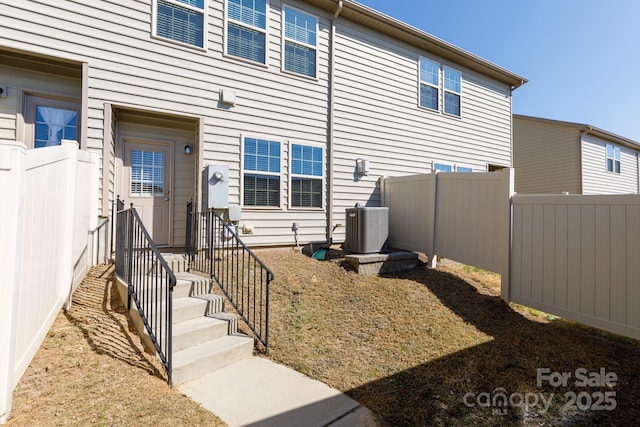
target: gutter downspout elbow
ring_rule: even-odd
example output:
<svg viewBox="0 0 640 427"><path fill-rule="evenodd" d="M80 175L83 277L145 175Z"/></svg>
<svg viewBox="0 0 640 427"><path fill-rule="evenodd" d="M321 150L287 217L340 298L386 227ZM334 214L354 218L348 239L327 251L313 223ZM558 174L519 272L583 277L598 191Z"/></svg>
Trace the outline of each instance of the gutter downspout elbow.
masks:
<svg viewBox="0 0 640 427"><path fill-rule="evenodd" d="M332 17L332 21L335 21L338 17L342 11L343 7L343 0L339 0L337 8Z"/></svg>

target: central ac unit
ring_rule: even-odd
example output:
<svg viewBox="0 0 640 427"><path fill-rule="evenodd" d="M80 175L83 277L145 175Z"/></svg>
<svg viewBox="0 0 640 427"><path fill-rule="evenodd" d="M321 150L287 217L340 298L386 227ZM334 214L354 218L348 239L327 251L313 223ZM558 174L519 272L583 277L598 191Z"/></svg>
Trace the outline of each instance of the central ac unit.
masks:
<svg viewBox="0 0 640 427"><path fill-rule="evenodd" d="M388 207L359 207L357 208L351 208L346 210L346 232L345 251L358 254L375 253L380 252L385 245L388 237Z"/></svg>

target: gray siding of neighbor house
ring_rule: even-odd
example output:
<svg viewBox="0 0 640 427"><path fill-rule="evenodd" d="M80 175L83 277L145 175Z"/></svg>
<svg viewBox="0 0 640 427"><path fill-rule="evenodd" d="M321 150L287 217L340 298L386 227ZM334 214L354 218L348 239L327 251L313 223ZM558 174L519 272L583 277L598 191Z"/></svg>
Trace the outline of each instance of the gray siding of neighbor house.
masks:
<svg viewBox="0 0 640 427"><path fill-rule="evenodd" d="M145 110L200 120L201 130L195 131L203 138L196 143L197 174L208 164L227 164L230 169L230 203L242 203L241 139L243 135L276 139L282 143L281 207L272 210L243 207L242 224L254 226L253 234L241 236L249 245L281 245L293 243L292 222L299 222L301 242L325 239L327 203L320 209L295 209L289 207L289 150L291 142L324 146L326 158L328 102L330 14L300 2L285 3L319 17L317 79L308 79L281 71L282 43L281 39L283 2L270 0L268 10L267 63L264 67L224 55L224 2L208 0L206 49L194 49L152 37L152 0L87 2L76 0L32 1L4 5L0 47L87 63L87 88L86 147L100 155L115 156L116 148L103 149L103 144L118 144L121 110ZM360 201L375 205L380 204L377 182L380 175L397 176L429 171L434 161L462 164L484 172L488 164L511 166L511 96L510 87L346 20L338 19L336 44L335 93L334 223L344 223L344 209ZM418 108L418 59L421 55L443 63L462 72L462 117L451 117ZM16 108L0 105L0 134L14 137ZM114 158L103 159L102 184L117 187ZM355 158L371 160L371 174L360 181L354 181ZM237 103L231 108L218 103L220 90L236 91ZM181 200L200 196L185 183ZM74 82L70 91L81 91L81 81ZM105 114L105 105L113 106L115 114ZM42 78L38 84L50 85L50 78ZM103 193L112 198L115 192L112 187ZM178 223L173 236L180 235ZM177 203L175 217L181 217ZM343 236L338 229L336 241Z"/></svg>
<svg viewBox="0 0 640 427"><path fill-rule="evenodd" d="M446 60L409 46L349 21L339 20L337 26L335 69L335 145L334 162L335 174L334 223L344 223L345 208L351 208L357 202L378 207L380 203L379 180L380 176L401 176L431 171L433 161L473 167L475 171L486 171L488 164L511 166L511 95L509 87L477 74ZM419 107L418 90L418 63L421 55L462 72L461 117L450 116ZM357 157L370 160L370 174L359 180L354 179L355 164ZM341 240L345 228L337 228L335 238Z"/></svg>
<svg viewBox="0 0 640 427"><path fill-rule="evenodd" d="M638 183L638 151L626 147L613 144L612 145L620 147L620 168L621 172L619 174L607 171L606 148L607 141L592 135L585 134L582 138L582 159L583 171L582 178L583 194L626 194L639 192Z"/></svg>
<svg viewBox="0 0 640 427"><path fill-rule="evenodd" d="M559 194L565 192L573 194L579 194L581 190L580 176L580 133L576 128L557 124L514 117L514 127L513 142L515 177L515 191L519 193L540 194Z"/></svg>

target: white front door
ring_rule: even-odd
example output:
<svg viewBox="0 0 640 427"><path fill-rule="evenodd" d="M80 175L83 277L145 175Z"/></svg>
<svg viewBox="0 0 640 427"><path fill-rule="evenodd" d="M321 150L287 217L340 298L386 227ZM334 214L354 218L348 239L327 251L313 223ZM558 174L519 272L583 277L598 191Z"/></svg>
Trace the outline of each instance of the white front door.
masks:
<svg viewBox="0 0 640 427"><path fill-rule="evenodd" d="M125 194L125 201L127 208L131 202L140 216L142 221L155 243L160 246L170 245L171 235L172 213L171 174L171 146L167 144L132 142L125 142L124 146L121 194Z"/></svg>

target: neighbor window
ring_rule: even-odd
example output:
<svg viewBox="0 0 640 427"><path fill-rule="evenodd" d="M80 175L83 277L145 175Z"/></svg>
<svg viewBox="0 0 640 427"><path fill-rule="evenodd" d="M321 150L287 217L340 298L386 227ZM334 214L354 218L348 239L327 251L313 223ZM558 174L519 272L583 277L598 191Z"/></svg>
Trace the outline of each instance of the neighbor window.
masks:
<svg viewBox="0 0 640 427"><path fill-rule="evenodd" d="M458 172L462 172L469 173L473 172L473 168L464 166L460 166L456 165L455 171Z"/></svg>
<svg viewBox="0 0 640 427"><path fill-rule="evenodd" d="M420 58L420 68L419 77L420 81L419 102L420 106L434 110L439 110L439 64L433 61L424 58Z"/></svg>
<svg viewBox="0 0 640 427"><path fill-rule="evenodd" d="M312 208L322 208L323 171L323 149L320 147L296 144L291 144L291 207Z"/></svg>
<svg viewBox="0 0 640 427"><path fill-rule="evenodd" d="M266 33L267 23L266 0L227 0L227 10L226 15L227 19L226 48L226 54L264 64L266 63Z"/></svg>
<svg viewBox="0 0 640 427"><path fill-rule="evenodd" d="M615 146L610 144L606 144L606 149L607 171L617 173L621 173L620 154L620 147Z"/></svg>
<svg viewBox="0 0 640 427"><path fill-rule="evenodd" d="M433 166L433 170L441 172L453 172L453 166L449 164L439 163L434 163Z"/></svg>
<svg viewBox="0 0 640 427"><path fill-rule="evenodd" d="M204 47L205 28L205 0L157 0L155 3L155 35L164 38L189 45L202 48Z"/></svg>
<svg viewBox="0 0 640 427"><path fill-rule="evenodd" d="M317 26L317 19L310 15L289 7L284 7L284 70L310 77L316 77L316 68Z"/></svg>
<svg viewBox="0 0 640 427"><path fill-rule="evenodd" d="M460 103L461 81L461 75L458 71L445 67L444 68L444 113L460 116Z"/></svg>
<svg viewBox="0 0 640 427"><path fill-rule="evenodd" d="M243 149L243 202L245 206L255 206L276 207L280 207L281 142L277 141L273 141L264 139L250 138L244 138Z"/></svg>

